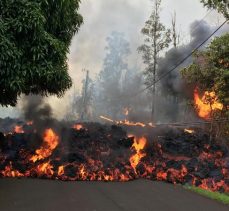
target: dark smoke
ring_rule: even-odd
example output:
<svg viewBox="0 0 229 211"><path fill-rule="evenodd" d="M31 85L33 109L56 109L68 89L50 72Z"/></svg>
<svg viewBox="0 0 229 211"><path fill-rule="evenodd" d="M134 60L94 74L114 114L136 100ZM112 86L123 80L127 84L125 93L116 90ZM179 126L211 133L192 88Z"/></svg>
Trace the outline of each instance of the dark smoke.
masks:
<svg viewBox="0 0 229 211"><path fill-rule="evenodd" d="M159 86L160 95L157 100L157 106L159 110L157 117L157 120L162 121L166 120L169 121L184 121L186 117L187 119L194 117L196 116L193 114L193 109L187 107L187 100L193 100L193 87L186 83L181 77L180 70L183 68L188 66L192 61L192 57L190 57L176 69L167 76L162 79ZM190 26L190 34L191 40L189 44L183 45L176 48L175 47L169 50L165 55L165 56L159 59L158 68L159 69L158 74L159 78L176 66L188 55L196 48L207 39L216 28L210 26L207 22L203 21L194 21ZM209 44L211 40L206 41L199 50L204 49ZM220 30L216 35L224 34L224 30Z"/></svg>
<svg viewBox="0 0 229 211"><path fill-rule="evenodd" d="M29 95L31 96L25 96L23 100L22 111L23 118L27 121L33 121L34 129L35 127L38 132L43 132L44 130L48 128L53 127L56 121L53 117L52 109L49 104L46 103L44 98L41 96Z"/></svg>
<svg viewBox="0 0 229 211"><path fill-rule="evenodd" d="M190 29L191 42L189 44L180 46L181 47L170 49L163 58L160 58L158 66L159 71L158 72L159 77L161 76L177 65L182 60L189 54L199 45L212 33L213 29L204 21L196 21L191 24ZM161 80L161 88L163 93L166 94L179 95L183 93L184 93L184 86L187 84L184 84L181 78L180 73L180 69L189 65L192 61L192 57L190 57L187 60L168 76Z"/></svg>

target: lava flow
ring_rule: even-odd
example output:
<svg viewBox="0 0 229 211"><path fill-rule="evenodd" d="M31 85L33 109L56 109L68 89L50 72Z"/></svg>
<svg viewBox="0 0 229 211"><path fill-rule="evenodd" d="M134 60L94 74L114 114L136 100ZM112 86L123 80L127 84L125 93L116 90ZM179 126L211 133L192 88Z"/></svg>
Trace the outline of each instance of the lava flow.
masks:
<svg viewBox="0 0 229 211"><path fill-rule="evenodd" d="M34 162L44 159L50 156L55 148L57 147L59 141L59 137L56 135L52 129L47 129L44 134L44 142L40 149L37 149L36 151L36 155L32 156L30 160Z"/></svg>
<svg viewBox="0 0 229 211"><path fill-rule="evenodd" d="M215 93L216 92L208 92L207 90L201 98L198 91L198 88L196 88L194 92L194 98L195 104L197 108L199 117L203 118L204 119L210 119L213 111L220 110L224 109L223 108L223 105L219 102L218 101L217 97Z"/></svg>
<svg viewBox="0 0 229 211"><path fill-rule="evenodd" d="M23 126L20 126L16 125L14 129L14 132L17 133L24 133L24 131L22 127Z"/></svg>
<svg viewBox="0 0 229 211"><path fill-rule="evenodd" d="M126 120L119 120L121 121L114 120L104 116L100 116L100 118L104 120L118 125L128 126L132 126L136 127L135 126L144 128L145 127L152 127L152 128L156 126L151 122L149 123L136 122L134 122L124 119Z"/></svg>
<svg viewBox="0 0 229 211"><path fill-rule="evenodd" d="M0 177L22 177L43 178L56 180L71 181L128 181L140 178L163 181L175 184L188 184L214 191L229 192L229 153L226 147L220 145L213 141L209 145L209 140L206 134L188 129L182 129L176 130L165 128L158 135L156 140L148 136L139 138L132 136L128 136L124 129L117 125L103 125L96 123L92 123L76 124L65 128L56 133L56 129L46 129L42 135L38 134L36 128L32 125L25 124L20 126L24 133L13 132L6 134L0 132Z"/></svg>
<svg viewBox="0 0 229 211"><path fill-rule="evenodd" d="M132 157L131 155L130 161L131 165L135 171L136 174L136 167L139 163L142 158L146 156L146 154L144 153L142 153L142 151L144 148L147 142L146 138L143 137L139 139L135 138L134 139L134 144L132 146L136 151L136 155L135 153Z"/></svg>

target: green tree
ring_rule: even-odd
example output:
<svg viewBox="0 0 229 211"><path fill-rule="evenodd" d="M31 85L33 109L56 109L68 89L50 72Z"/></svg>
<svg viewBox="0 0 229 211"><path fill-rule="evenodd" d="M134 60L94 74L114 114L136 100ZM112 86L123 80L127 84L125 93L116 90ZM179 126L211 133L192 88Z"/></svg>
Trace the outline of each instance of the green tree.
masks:
<svg viewBox="0 0 229 211"><path fill-rule="evenodd" d="M215 38L207 48L206 50L197 52L194 56L194 62L188 67L181 70L182 75L186 81L195 85L199 87L200 90L204 91L215 92L218 99L224 106L224 109L222 110L220 115L227 118L229 117L229 58L229 33L228 33L220 37ZM211 99L208 100L211 101ZM229 126L229 124L226 125Z"/></svg>
<svg viewBox="0 0 229 211"><path fill-rule="evenodd" d="M202 3L209 8L215 9L219 11L218 12L223 14L226 19L229 19L229 1L227 0L201 0Z"/></svg>
<svg viewBox="0 0 229 211"><path fill-rule="evenodd" d="M1 0L0 3L0 87L0 105L6 106L8 105L15 106L18 98L21 94L30 94L53 95L62 96L67 89L71 87L72 83L70 76L68 74L67 55L72 37L78 30L83 21L82 17L78 12L80 0Z"/></svg>
<svg viewBox="0 0 229 211"><path fill-rule="evenodd" d="M106 55L104 61L103 68L100 73L99 76L98 86L97 90L99 91L99 95L97 98L99 105L96 107L103 108L101 113L111 115L114 119L122 109L122 104L121 106L120 99L123 85L122 82L122 78L128 69L127 59L130 53L129 45L128 41L124 38L124 34L119 32L114 32L107 38Z"/></svg>
<svg viewBox="0 0 229 211"><path fill-rule="evenodd" d="M161 0L155 0L155 2L152 13L150 16L149 20L147 20L143 29L142 30L143 35L146 37L143 45L141 45L138 49L142 54L144 64L146 64L146 68L144 73L146 77L146 81L145 82L146 86L153 84L153 86L151 90L152 94L152 119L154 119L155 106L156 86L157 73L158 59L160 55L160 54L164 49L168 48L171 41L170 37L171 33L169 29L166 29L164 25L160 22L160 16Z"/></svg>
<svg viewBox="0 0 229 211"><path fill-rule="evenodd" d="M200 89L210 91L215 91L219 99L225 106L225 107L229 107L229 33L228 33L220 37L215 38L206 50L197 52L194 56L194 61L189 67L185 68L181 71L184 78L189 82L198 85Z"/></svg>

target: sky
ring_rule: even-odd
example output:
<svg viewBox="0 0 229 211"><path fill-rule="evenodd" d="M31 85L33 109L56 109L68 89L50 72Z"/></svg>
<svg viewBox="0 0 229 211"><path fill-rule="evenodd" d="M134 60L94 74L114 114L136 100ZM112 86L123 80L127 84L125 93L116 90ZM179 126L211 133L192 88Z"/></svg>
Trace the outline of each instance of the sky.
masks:
<svg viewBox="0 0 229 211"><path fill-rule="evenodd" d="M81 6L79 12L83 15L84 23L81 27L79 33L74 36L70 49L70 53L68 57L69 73L73 80L74 87L79 90L82 85L81 82L85 76L85 72L82 72L82 69L89 69L92 77L96 76L102 68L103 62L105 55L106 38L113 31L123 32L126 38L130 43L131 50L132 54L129 59L129 66L138 66L142 64L141 57L136 50L143 42L143 37L140 32L151 13L153 2L150 0L82 0ZM174 11L176 11L178 28L181 32L183 43L189 39L188 35L189 25L195 20L202 19L207 12L207 9L203 7L199 0L162 0L161 20L167 27L171 27L171 17ZM69 106L69 98L74 89L70 89L62 99L58 99L54 97L50 97L48 100L53 108L56 117L62 117ZM13 116L20 110L20 105L16 110L11 108L0 108L0 117ZM217 24L217 19L215 15L211 15L208 19L212 24Z"/></svg>

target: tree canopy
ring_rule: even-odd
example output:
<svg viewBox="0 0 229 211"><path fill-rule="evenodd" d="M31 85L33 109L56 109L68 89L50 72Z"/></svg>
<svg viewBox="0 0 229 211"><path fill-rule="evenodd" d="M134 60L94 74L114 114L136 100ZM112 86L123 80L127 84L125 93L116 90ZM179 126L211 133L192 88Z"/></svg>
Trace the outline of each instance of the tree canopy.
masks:
<svg viewBox="0 0 229 211"><path fill-rule="evenodd" d="M123 33L118 32L114 31L111 35L107 37L106 55L104 59L103 68L99 75L99 83L101 87L96 87L99 91L98 102L103 104L97 107L104 107L104 112L107 111L107 113L111 114L114 119L120 110L121 112L122 106L120 100L124 82L123 81L123 77L128 69L128 65L127 61L130 51L129 42L125 38Z"/></svg>
<svg viewBox="0 0 229 211"><path fill-rule="evenodd" d="M163 51L164 50L169 47L169 45L172 41L170 37L171 35L171 30L166 28L161 22L160 17L161 4L161 0L155 0L153 9L151 14L149 18L146 22L144 28L142 29L142 33L145 37L144 44L139 47L138 51L142 53L143 62L146 66L144 73L145 77L145 86L149 86L153 85L152 89L148 89L151 91L152 95L152 110L151 112L152 120L154 120L155 116L156 89L156 81L158 74L158 59L160 55Z"/></svg>
<svg viewBox="0 0 229 211"><path fill-rule="evenodd" d="M83 21L82 17L78 12L80 0L1 0L0 3L0 87L0 105L6 106L8 105L15 106L18 98L21 94L30 94L53 95L62 96L65 91L72 86L72 81L68 74L67 55L72 37L78 30Z"/></svg>
<svg viewBox="0 0 229 211"><path fill-rule="evenodd" d="M218 97L221 103L223 103L226 113L229 107L229 48L229 33L228 33L220 37L215 38L211 43L206 50L197 52L194 56L194 62L188 67L183 69L182 72L183 77L189 82L198 85L199 88L204 91L214 91Z"/></svg>
<svg viewBox="0 0 229 211"><path fill-rule="evenodd" d="M216 9L225 16L226 19L229 19L229 1L227 0L201 0L202 3L209 8Z"/></svg>

